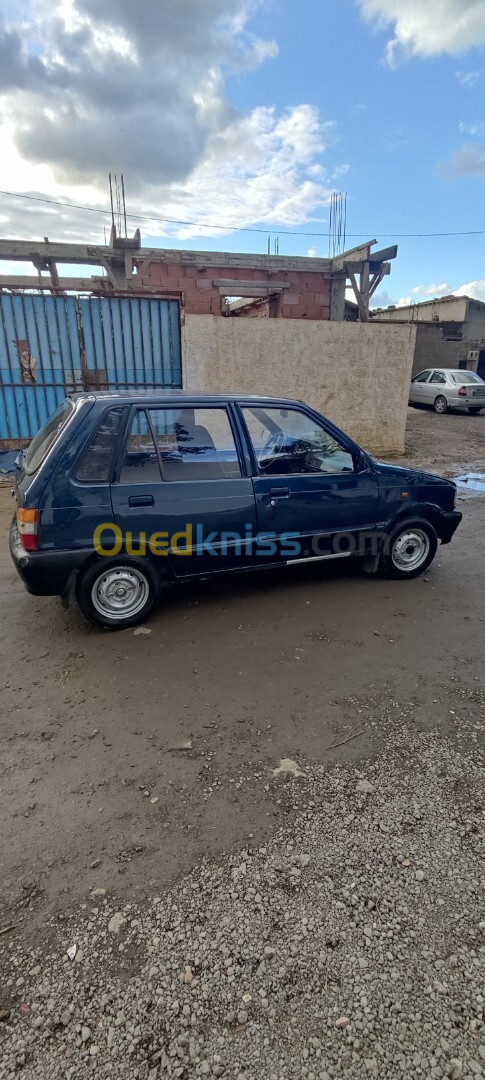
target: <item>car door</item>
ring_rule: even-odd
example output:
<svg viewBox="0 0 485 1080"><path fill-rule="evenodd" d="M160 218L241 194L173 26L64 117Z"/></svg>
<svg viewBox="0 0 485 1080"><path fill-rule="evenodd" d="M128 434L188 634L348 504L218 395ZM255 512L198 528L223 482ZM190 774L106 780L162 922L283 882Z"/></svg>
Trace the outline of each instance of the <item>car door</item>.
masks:
<svg viewBox="0 0 485 1080"><path fill-rule="evenodd" d="M112 500L115 522L136 553L146 544L151 555L168 560L176 576L188 576L244 567L252 561L252 547L243 539L256 531L256 517L252 480L246 473L244 460L238 450L228 409L220 405L201 407L183 404L170 407L155 405L134 410L117 481L112 487Z"/></svg>
<svg viewBox="0 0 485 1080"><path fill-rule="evenodd" d="M409 401L412 403L422 403L424 398L424 384L426 384L431 374L431 369L426 369L413 378L411 382Z"/></svg>
<svg viewBox="0 0 485 1080"><path fill-rule="evenodd" d="M447 381L445 373L439 370L433 370L428 382L423 385L423 402L428 405L432 406L437 397L441 395L446 397Z"/></svg>
<svg viewBox="0 0 485 1080"><path fill-rule="evenodd" d="M311 411L297 406L254 404L241 405L241 415L254 458L253 475L258 531L264 536L276 536L282 553L281 542L288 533L297 536L300 542L298 557L305 559L351 554L367 534L373 535L378 521L378 484L371 462L345 435Z"/></svg>

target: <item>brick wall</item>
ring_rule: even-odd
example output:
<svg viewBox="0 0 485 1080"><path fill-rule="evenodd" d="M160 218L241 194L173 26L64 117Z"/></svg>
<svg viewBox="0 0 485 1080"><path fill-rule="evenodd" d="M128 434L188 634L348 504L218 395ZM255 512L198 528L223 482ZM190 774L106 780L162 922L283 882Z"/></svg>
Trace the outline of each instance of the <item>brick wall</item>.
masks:
<svg viewBox="0 0 485 1080"><path fill-rule="evenodd" d="M174 263L153 262L146 270L142 278L142 285L150 291L169 294L176 297L184 293L183 304L186 315L201 314L221 315L221 295L213 280L222 279L245 281L269 281L288 282L289 286L282 292L280 310L282 318L318 320L328 320L330 313L330 280L320 272L275 270L274 274L266 274L260 269L251 270L227 266L204 268Z"/></svg>

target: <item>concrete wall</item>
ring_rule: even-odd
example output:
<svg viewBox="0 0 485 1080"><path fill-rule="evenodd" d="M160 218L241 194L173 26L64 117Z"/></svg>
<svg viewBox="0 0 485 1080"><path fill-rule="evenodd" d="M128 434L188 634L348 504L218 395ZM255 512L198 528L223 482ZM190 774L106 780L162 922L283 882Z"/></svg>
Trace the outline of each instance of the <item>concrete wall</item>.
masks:
<svg viewBox="0 0 485 1080"><path fill-rule="evenodd" d="M485 346L485 303L471 299L469 302L468 315L465 327L465 332L468 340L472 342L480 343Z"/></svg>
<svg viewBox="0 0 485 1080"><path fill-rule="evenodd" d="M345 323L309 321L210 318L206 316L187 316L182 333L184 386L191 390L254 393L286 396L302 399L321 411L346 431L368 450L375 453L403 452L409 387L415 344L416 328L408 325Z"/></svg>
<svg viewBox="0 0 485 1080"><path fill-rule="evenodd" d="M467 353L474 347L470 341L452 341L444 339L441 326L427 326L423 324L417 326L416 343L413 367L413 376L427 368L438 367L452 369L458 369L461 361L467 361ZM467 362L467 366L476 370L477 362L473 363Z"/></svg>
<svg viewBox="0 0 485 1080"><path fill-rule="evenodd" d="M429 322L435 319L440 322L464 322L466 318L468 301L466 297L454 297L448 300L439 299L417 303L406 307L396 307L392 309L385 309L379 312L377 317L382 320L393 321L407 320L417 322L422 321Z"/></svg>

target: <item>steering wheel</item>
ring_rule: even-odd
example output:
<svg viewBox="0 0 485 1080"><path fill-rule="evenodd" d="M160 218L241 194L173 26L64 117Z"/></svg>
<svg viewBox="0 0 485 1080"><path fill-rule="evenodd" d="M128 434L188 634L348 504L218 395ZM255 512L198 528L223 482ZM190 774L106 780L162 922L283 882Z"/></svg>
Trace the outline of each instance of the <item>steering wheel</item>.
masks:
<svg viewBox="0 0 485 1080"><path fill-rule="evenodd" d="M258 468L262 471L269 468L275 458L279 455L285 444L285 437L284 432L280 431L275 433L271 433L263 446L259 451L257 455Z"/></svg>

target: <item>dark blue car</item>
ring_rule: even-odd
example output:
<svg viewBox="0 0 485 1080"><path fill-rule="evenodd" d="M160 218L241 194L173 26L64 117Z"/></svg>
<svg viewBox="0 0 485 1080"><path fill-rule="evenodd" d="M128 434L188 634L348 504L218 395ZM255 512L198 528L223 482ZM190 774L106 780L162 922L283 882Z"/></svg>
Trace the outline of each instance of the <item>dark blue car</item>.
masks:
<svg viewBox="0 0 485 1080"><path fill-rule="evenodd" d="M375 461L329 421L300 401L240 395L201 395L178 391L138 395L84 394L67 398L17 461L16 510L9 543L16 568L28 590L36 595L75 594L83 613L94 623L117 630L143 621L158 600L164 583L178 579L342 557L357 557L366 571L406 579L422 573L433 560L439 542L449 543L463 515L455 509L456 486L448 480Z"/></svg>

